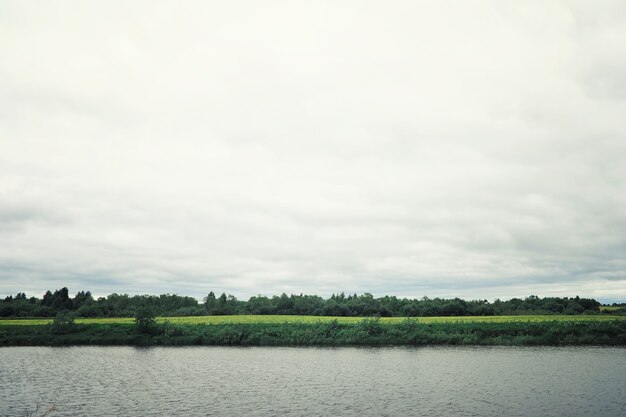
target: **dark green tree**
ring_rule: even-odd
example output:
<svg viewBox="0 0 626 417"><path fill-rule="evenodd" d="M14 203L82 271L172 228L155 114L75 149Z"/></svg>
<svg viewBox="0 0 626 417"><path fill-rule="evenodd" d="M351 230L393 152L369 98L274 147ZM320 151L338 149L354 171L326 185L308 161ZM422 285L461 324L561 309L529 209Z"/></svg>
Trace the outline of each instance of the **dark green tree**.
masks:
<svg viewBox="0 0 626 417"><path fill-rule="evenodd" d="M213 291L210 291L206 298L204 300L205 307L208 313L208 314L213 315L216 307L216 299L215 295Z"/></svg>
<svg viewBox="0 0 626 417"><path fill-rule="evenodd" d="M52 333L57 334L67 334L71 332L75 329L75 323L73 314L67 310L63 310L56 314L51 325L52 327Z"/></svg>
<svg viewBox="0 0 626 417"><path fill-rule="evenodd" d="M134 318L136 328L139 333L149 333L153 332L156 326L155 314L150 308L141 306L136 309Z"/></svg>

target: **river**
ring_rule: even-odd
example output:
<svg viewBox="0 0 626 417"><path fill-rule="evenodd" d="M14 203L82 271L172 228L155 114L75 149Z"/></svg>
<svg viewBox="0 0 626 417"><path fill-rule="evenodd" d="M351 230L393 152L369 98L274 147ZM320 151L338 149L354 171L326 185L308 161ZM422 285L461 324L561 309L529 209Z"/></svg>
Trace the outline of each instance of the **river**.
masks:
<svg viewBox="0 0 626 417"><path fill-rule="evenodd" d="M47 416L406 416L454 415L458 416L626 416L626 348L554 348L486 347L360 348L274 348L168 347L145 348L123 347L9 347L0 349L0 416L25 416L39 404L40 413L55 403L57 409Z"/></svg>

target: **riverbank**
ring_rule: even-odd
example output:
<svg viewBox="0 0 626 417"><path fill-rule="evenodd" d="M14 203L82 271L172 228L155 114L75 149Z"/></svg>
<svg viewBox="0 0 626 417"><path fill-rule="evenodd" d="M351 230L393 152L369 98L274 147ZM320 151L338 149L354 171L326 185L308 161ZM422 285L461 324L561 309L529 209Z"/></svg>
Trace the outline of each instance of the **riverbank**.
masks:
<svg viewBox="0 0 626 417"><path fill-rule="evenodd" d="M377 319L364 319L354 323L344 323L336 321L311 323L252 323L196 324L159 323L141 331L134 324L75 324L60 328L53 325L0 325L0 346L56 346L79 345L135 345L139 346L164 345L264 346L389 346L412 345L480 345L535 346L587 345L608 346L626 346L626 320L579 321L505 322L456 322L424 323L414 320L405 320L395 323L382 323Z"/></svg>
<svg viewBox="0 0 626 417"><path fill-rule="evenodd" d="M326 323L335 321L339 323L354 324L362 321L365 317L335 316L278 315L222 315L218 316L189 316L155 317L156 323L166 323L186 325L199 324L253 324L318 323L322 322ZM622 315L597 314L577 315L542 315L536 314L532 315L480 316L443 316L411 318L422 324L449 322L532 322L555 321L599 321L626 320L626 316ZM74 321L78 324L134 324L134 317L109 317L87 318L76 317ZM0 318L0 327L4 325L44 325L53 323L53 318L35 318L31 317L19 318ZM380 317L380 324L398 324L406 321L407 317Z"/></svg>

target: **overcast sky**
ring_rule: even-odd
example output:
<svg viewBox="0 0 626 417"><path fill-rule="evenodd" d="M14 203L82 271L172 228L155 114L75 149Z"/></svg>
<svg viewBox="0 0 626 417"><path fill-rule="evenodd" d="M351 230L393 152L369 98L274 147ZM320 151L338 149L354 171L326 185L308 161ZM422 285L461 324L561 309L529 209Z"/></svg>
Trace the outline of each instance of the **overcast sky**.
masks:
<svg viewBox="0 0 626 417"><path fill-rule="evenodd" d="M246 298L254 294L311 293L327 296L338 291L420 297L506 298L531 295L588 296L604 301L626 301L626 3L622 1L549 2L292 1L165 2L53 2L1 1L0 6L0 293L38 295L63 286L100 295L112 293L174 293L203 297L210 289Z"/></svg>

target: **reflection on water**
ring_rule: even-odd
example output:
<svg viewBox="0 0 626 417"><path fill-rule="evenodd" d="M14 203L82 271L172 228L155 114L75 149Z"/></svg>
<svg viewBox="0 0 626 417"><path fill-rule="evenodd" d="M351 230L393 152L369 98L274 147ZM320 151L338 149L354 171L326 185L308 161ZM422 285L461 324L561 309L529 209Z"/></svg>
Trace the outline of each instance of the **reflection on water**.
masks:
<svg viewBox="0 0 626 417"><path fill-rule="evenodd" d="M106 415L161 416L170 415L193 416L219 415L232 416L316 415L401 416L408 415L543 416L626 416L626 350L619 348L527 348L493 347L364 348L236 348L202 347L167 348L95 347L45 348L41 347L0 348L0 416L23 416L38 403L43 407L56 403L57 410L52 416L97 416Z"/></svg>

